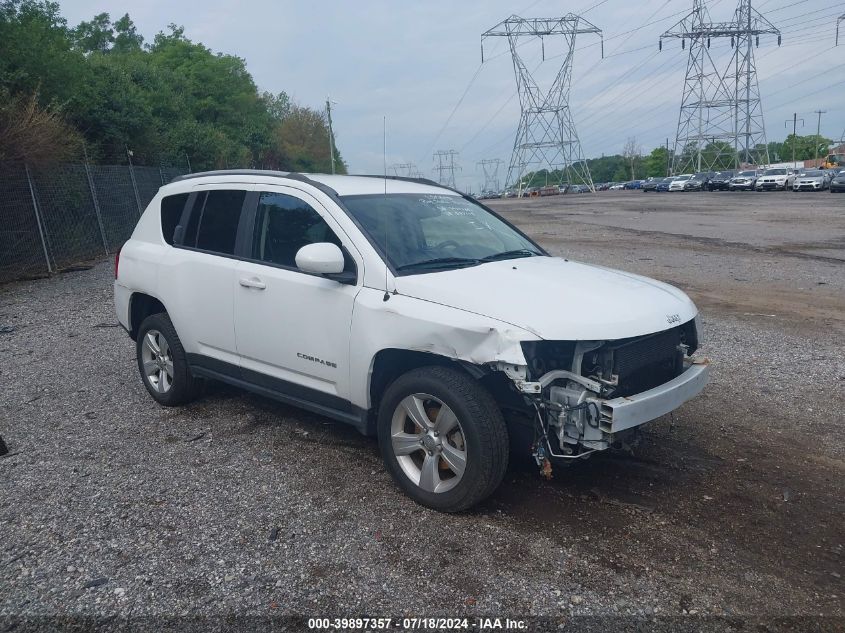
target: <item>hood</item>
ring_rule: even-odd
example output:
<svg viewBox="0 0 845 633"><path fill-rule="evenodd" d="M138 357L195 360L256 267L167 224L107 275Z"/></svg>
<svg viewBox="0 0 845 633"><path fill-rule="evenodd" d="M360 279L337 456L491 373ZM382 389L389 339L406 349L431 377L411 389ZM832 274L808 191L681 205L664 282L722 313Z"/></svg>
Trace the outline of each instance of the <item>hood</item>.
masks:
<svg viewBox="0 0 845 633"><path fill-rule="evenodd" d="M487 263L462 269L398 277L396 281L397 292L403 295L452 307L492 318L519 327L547 340L610 340L642 335L664 330L696 317L697 308L683 292L667 284L637 275L553 257L531 257Z"/></svg>

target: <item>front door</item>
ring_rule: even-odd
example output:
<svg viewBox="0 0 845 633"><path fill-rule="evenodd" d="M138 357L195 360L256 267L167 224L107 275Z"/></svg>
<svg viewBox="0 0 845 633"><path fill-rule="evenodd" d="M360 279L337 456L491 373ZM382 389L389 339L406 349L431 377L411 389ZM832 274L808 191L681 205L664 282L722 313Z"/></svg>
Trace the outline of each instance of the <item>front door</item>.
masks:
<svg viewBox="0 0 845 633"><path fill-rule="evenodd" d="M362 260L346 236L323 206L311 196L294 188L273 187L274 191L259 192L248 259L238 263L235 278L235 324L237 348L243 376L246 380L288 395L291 399L320 403L328 408L343 409L348 408L349 390L349 341L353 304L360 285ZM347 260L347 269L359 271L357 284L344 284L316 275L303 273L296 267L295 255L303 245L330 241L341 247Z"/></svg>

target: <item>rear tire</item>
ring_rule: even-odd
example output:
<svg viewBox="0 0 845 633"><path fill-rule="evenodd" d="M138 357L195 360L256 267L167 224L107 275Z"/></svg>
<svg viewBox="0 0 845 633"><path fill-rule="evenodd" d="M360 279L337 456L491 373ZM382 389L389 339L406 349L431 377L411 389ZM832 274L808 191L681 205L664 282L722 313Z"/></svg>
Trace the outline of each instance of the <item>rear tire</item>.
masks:
<svg viewBox="0 0 845 633"><path fill-rule="evenodd" d="M144 385L152 397L162 406L180 406L193 400L200 394L202 382L191 374L185 351L168 315L164 313L158 313L145 318L139 329L136 341L136 353L139 371Z"/></svg>
<svg viewBox="0 0 845 633"><path fill-rule="evenodd" d="M500 484L507 468L509 449L508 432L500 410L491 395L473 379L458 370L440 366L415 369L401 376L388 387L381 402L378 415L378 435L380 448L387 470L402 490L421 505L444 512L458 512L472 507L492 494Z"/></svg>

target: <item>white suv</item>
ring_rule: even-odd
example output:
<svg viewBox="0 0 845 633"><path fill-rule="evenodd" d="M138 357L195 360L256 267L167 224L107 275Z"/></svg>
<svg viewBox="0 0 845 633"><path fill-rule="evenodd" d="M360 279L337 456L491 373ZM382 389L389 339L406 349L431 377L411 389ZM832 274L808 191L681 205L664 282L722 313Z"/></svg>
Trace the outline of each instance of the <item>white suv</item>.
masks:
<svg viewBox="0 0 845 633"><path fill-rule="evenodd" d="M708 377L708 364L691 359L700 341L696 307L681 290L647 278L551 256L512 225L471 198L428 181L378 177L310 175L261 171L224 171L185 176L161 188L116 259L114 292L117 317L136 342L138 366L145 386L156 402L169 406L190 402L203 378L226 382L352 424L365 434L377 435L386 466L399 485L418 502L446 512L466 509L491 494L501 482L508 461L509 444L533 456L546 475L556 460L573 460L619 444L640 425L669 412L701 391Z"/></svg>
<svg viewBox="0 0 845 633"><path fill-rule="evenodd" d="M686 183L693 177L693 174L682 174L674 177L669 185L669 192L684 191Z"/></svg>

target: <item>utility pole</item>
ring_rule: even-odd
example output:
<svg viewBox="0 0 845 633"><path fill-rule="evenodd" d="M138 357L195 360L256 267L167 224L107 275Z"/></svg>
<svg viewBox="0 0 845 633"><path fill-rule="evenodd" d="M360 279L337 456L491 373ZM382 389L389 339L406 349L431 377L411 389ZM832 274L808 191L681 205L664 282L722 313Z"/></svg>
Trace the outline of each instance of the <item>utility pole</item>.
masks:
<svg viewBox="0 0 845 633"><path fill-rule="evenodd" d="M433 169L438 175L438 182L448 187L456 189L455 171L461 171L461 167L455 164L455 160L459 153L454 150L438 150L433 157L437 164Z"/></svg>
<svg viewBox="0 0 845 633"><path fill-rule="evenodd" d="M704 0L693 0L693 11L660 36L659 47L662 51L663 39L680 39L683 50L689 40L689 55L676 136L672 172L707 171L722 166L731 156L736 167L741 157L748 163L769 163L760 95L753 49L762 34L777 35L779 46L782 40L779 30L751 6L751 0L740 0L732 22L712 23ZM716 38L730 38L731 46L735 48L730 64L723 71L718 67L710 53L711 41ZM702 153L708 146L714 151Z"/></svg>
<svg viewBox="0 0 845 633"><path fill-rule="evenodd" d="M794 169L796 160L795 155L795 149L797 137L797 123L800 119L803 128L804 124L804 120L797 117L797 113L794 113L792 120L792 125L793 129L792 136L792 166ZM790 121L788 120L784 122L787 129Z"/></svg>
<svg viewBox="0 0 845 633"><path fill-rule="evenodd" d="M819 155L819 146L821 138L820 135L820 128L821 116L826 113L826 111L818 110L813 112L818 115L817 132L815 145L816 145L814 156L815 161L818 161Z"/></svg>
<svg viewBox="0 0 845 633"><path fill-rule="evenodd" d="M327 96L326 104L328 131L330 151L331 173L335 175L335 164L334 145L331 112L331 105L333 102Z"/></svg>
<svg viewBox="0 0 845 633"><path fill-rule="evenodd" d="M505 183L507 187L519 185L520 193L526 169L530 167L533 172L559 164L563 166L559 183L568 175L569 182L575 180L569 172L573 172L594 191L593 183L575 127L569 102L576 35L581 34L598 35L601 39L603 58L603 35L600 29L580 16L570 13L562 17L549 19L535 18L528 19L513 15L481 34L482 62L484 57L484 41L490 37L506 37L509 44L520 103L521 113ZM545 37L563 36L566 53L551 86L545 91L541 90L519 53L518 48L528 38L540 38L542 55L545 61Z"/></svg>

